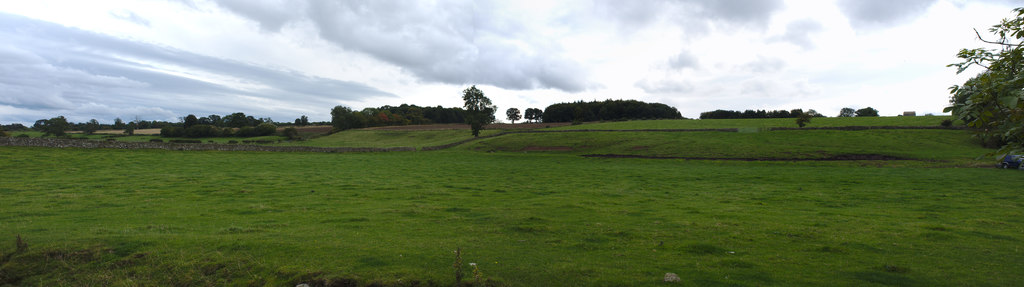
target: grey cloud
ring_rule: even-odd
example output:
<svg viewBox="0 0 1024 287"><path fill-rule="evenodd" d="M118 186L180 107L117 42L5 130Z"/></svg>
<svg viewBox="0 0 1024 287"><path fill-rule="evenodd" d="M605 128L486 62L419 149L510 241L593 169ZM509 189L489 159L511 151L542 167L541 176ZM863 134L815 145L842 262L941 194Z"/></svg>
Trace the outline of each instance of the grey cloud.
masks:
<svg viewBox="0 0 1024 287"><path fill-rule="evenodd" d="M733 23L745 23L761 25L767 24L774 12L782 9L784 3L780 0L723 0L709 1L695 0L691 2L700 4L704 9L702 14L709 18L722 20Z"/></svg>
<svg viewBox="0 0 1024 287"><path fill-rule="evenodd" d="M694 68L698 67L699 63L698 59L695 55L687 51L683 51L678 54L669 60L669 66L674 69L681 70L687 68Z"/></svg>
<svg viewBox="0 0 1024 287"><path fill-rule="evenodd" d="M0 13L0 36L9 44L0 48L0 104L19 109L42 110L75 118L69 113L82 112L96 113L96 109L81 109L81 107L107 107L111 110L144 111L156 109L178 113L221 114L239 111L265 116L286 118L328 109L342 101L355 101L370 97L391 97L395 95L362 84L310 76L295 72L278 70L122 39L18 16ZM19 119L28 123L36 119ZM158 117L165 113L149 114Z"/></svg>
<svg viewBox="0 0 1024 287"><path fill-rule="evenodd" d="M279 31L284 25L300 16L296 12L305 10L305 3L301 1L256 0L219 0L217 3L221 6L235 13L257 21L262 29L270 31Z"/></svg>
<svg viewBox="0 0 1024 287"><path fill-rule="evenodd" d="M785 34L769 39L773 41L782 41L791 43L805 49L810 49L814 48L813 34L823 30L823 26L817 21L810 19L805 19L792 22L787 25Z"/></svg>
<svg viewBox="0 0 1024 287"><path fill-rule="evenodd" d="M305 15L286 15L274 6L247 2L243 5L237 5L232 1L223 0L218 3L232 12L260 23L261 27L272 30L291 21L307 21L316 27L321 37L347 50L363 53L401 68L423 81L453 84L487 84L510 89L527 89L552 88L572 92L583 91L588 85L585 70L581 65L568 59L561 48L552 40L531 36L527 28L516 20L496 12L487 1L455 1L436 3L417 1L328 1L288 2L294 5L306 5ZM236 6L250 6L244 10Z"/></svg>
<svg viewBox="0 0 1024 287"><path fill-rule="evenodd" d="M875 28L889 26L914 18L922 14L936 2L936 0L900 0L896 1L890 0L839 0L838 5L840 9L847 17L851 25L857 28Z"/></svg>
<svg viewBox="0 0 1024 287"><path fill-rule="evenodd" d="M627 35L648 25L662 20L674 23L682 29L685 36L699 36L710 32L712 26L721 26L731 28L740 28L762 30L766 28L773 15L784 8L783 0L719 0L715 1L693 0L614 1L608 0L595 0L595 12L599 17L608 19L617 24L619 32Z"/></svg>

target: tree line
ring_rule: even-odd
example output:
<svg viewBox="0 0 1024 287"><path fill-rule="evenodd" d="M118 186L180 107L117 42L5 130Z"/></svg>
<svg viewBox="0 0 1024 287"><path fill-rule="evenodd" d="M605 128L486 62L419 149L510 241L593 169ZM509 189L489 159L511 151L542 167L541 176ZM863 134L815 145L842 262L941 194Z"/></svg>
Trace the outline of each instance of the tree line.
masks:
<svg viewBox="0 0 1024 287"><path fill-rule="evenodd" d="M596 101L586 102L581 101L568 103L559 103L548 106L540 115L544 122L570 122L579 123L589 121L641 120L646 119L683 119L680 112L673 107L659 103L649 103L633 100L606 100L601 102Z"/></svg>
<svg viewBox="0 0 1024 287"><path fill-rule="evenodd" d="M414 105L403 104L399 106L384 105L378 108L366 108L356 111L346 106L335 106L331 111L332 119L331 123L336 131L381 126L391 126L433 124L465 123L466 112L460 108L447 108L439 106L433 107L422 107Z"/></svg>
<svg viewBox="0 0 1024 287"><path fill-rule="evenodd" d="M747 110L743 111L727 110L720 110L709 111L701 113L700 119L755 119L778 118L799 118L806 114L809 117L827 117L819 113L813 109L809 109L806 112L802 109L784 110ZM870 107L855 110L852 108L842 108L838 117L878 117L879 115L877 110Z"/></svg>

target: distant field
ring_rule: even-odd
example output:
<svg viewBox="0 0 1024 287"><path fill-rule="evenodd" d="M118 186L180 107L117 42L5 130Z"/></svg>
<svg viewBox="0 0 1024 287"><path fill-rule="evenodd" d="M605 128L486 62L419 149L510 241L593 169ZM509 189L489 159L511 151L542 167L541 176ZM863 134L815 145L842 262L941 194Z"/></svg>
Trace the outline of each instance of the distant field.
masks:
<svg viewBox="0 0 1024 287"><path fill-rule="evenodd" d="M466 278L472 278L472 261L493 286L662 286L665 272L679 273L682 286L1013 286L1024 280L1024 254L1018 247L1024 239L1024 193L1024 172L992 168L995 162L962 130L800 130L745 132L587 132L509 134L470 142L445 151L376 153L193 152L156 150L56 149L0 146L0 255L12 255L0 265L0 285L294 286L300 283L400 286L453 286L453 250L461 247ZM425 146L469 138L467 130L354 130L304 142L330 145ZM802 161L846 154L893 155L901 160ZM737 123L706 121L702 127L680 127L659 121L616 123L642 127L722 128ZM719 158L707 160L582 157L589 154ZM19 234L29 248L16 253L14 240ZM876 124L914 126L895 117ZM743 126L769 126L773 124L748 121ZM777 158L769 161L734 160L743 158ZM862 118L850 125L866 125Z"/></svg>

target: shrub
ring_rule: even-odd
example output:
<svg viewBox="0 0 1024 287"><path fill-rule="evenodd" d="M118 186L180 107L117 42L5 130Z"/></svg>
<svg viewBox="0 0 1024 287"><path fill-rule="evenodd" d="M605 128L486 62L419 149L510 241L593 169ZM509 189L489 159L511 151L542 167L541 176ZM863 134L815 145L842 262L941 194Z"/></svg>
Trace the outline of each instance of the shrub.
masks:
<svg viewBox="0 0 1024 287"><path fill-rule="evenodd" d="M166 126L168 127L162 127L160 134L163 137L183 137L185 134L185 129L181 127Z"/></svg>
<svg viewBox="0 0 1024 287"><path fill-rule="evenodd" d="M164 141L160 139L150 139L149 142L163 143L162 142Z"/></svg>
<svg viewBox="0 0 1024 287"><path fill-rule="evenodd" d="M27 134L20 134L14 137L18 138L27 138L31 137Z"/></svg>
<svg viewBox="0 0 1024 287"><path fill-rule="evenodd" d="M297 129L293 127L287 127L289 128L285 128L282 132L282 136L283 136L290 140L300 139Z"/></svg>
<svg viewBox="0 0 1024 287"><path fill-rule="evenodd" d="M946 127L951 127L953 122L953 121L949 119L946 119L941 122L941 126Z"/></svg>
<svg viewBox="0 0 1024 287"><path fill-rule="evenodd" d="M211 125L206 125L201 124L197 125L194 125L184 130L184 137L195 138L214 137L220 135L220 133L217 128Z"/></svg>
<svg viewBox="0 0 1024 287"><path fill-rule="evenodd" d="M238 141L234 140L230 140L226 143L231 144L238 144Z"/></svg>
<svg viewBox="0 0 1024 287"><path fill-rule="evenodd" d="M169 141L169 142L174 143L202 143L202 141L201 140L189 139L174 139Z"/></svg>
<svg viewBox="0 0 1024 287"><path fill-rule="evenodd" d="M257 137L258 136L267 136L272 135L276 133L277 127L274 125L270 123L262 123L255 127Z"/></svg>
<svg viewBox="0 0 1024 287"><path fill-rule="evenodd" d="M246 127L239 128L237 132L235 132L235 136L240 137L252 137L257 135L255 128L250 126L246 126Z"/></svg>
<svg viewBox="0 0 1024 287"><path fill-rule="evenodd" d="M221 135L224 137L231 137L235 135L235 130L232 128L225 128L221 130Z"/></svg>

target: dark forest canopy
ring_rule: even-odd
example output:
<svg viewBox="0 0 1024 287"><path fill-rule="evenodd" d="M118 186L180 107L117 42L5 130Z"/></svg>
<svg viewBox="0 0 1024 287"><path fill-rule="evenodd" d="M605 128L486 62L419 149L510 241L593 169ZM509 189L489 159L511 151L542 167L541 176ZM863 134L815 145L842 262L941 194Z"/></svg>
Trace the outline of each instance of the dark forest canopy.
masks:
<svg viewBox="0 0 1024 287"><path fill-rule="evenodd" d="M414 105L403 104L399 106L384 105L378 108L366 108L360 111L356 111L344 106L337 106L332 109L332 122L336 130L343 130L370 127L383 126L458 123L465 123L465 111L461 108L445 108L440 106L432 107L421 107Z"/></svg>
<svg viewBox="0 0 1024 287"><path fill-rule="evenodd" d="M761 110L746 110L742 112L730 110L721 110L717 110L701 113L700 119L751 119L774 118L795 118L805 113L802 109L794 109L789 111L783 110L775 110L771 111ZM805 112L814 117L824 117L824 116L812 109Z"/></svg>
<svg viewBox="0 0 1024 287"><path fill-rule="evenodd" d="M653 119L682 119L680 112L673 107L659 103L649 103L633 100L607 100L600 102L596 101L588 102L559 103L548 106L543 113L543 122L571 122L598 121Z"/></svg>

